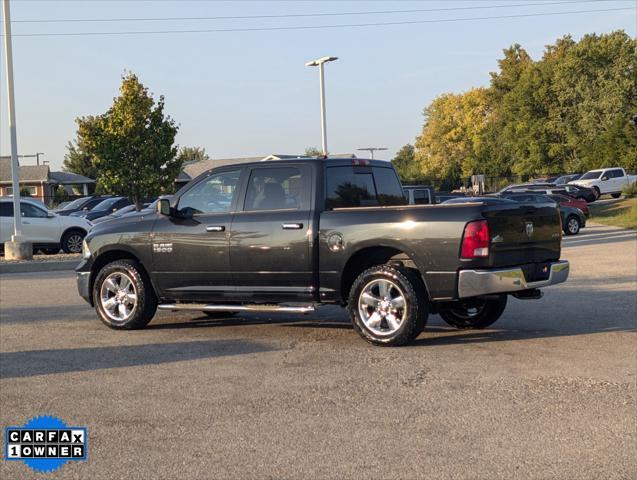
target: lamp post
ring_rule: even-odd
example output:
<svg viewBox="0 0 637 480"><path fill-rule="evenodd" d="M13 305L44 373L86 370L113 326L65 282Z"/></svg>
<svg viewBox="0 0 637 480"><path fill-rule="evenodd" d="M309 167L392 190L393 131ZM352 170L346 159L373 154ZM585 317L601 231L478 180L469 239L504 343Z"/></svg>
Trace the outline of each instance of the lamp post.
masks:
<svg viewBox="0 0 637 480"><path fill-rule="evenodd" d="M3 0L4 39L5 53L5 61L7 85L7 99L9 118L9 124L11 151L11 162L13 205L14 229L14 234L11 238L11 242L5 242L5 257L8 259L30 259L32 256L32 247L30 243L22 241L21 237L22 233L20 201L19 176L19 170L17 146L16 124L14 90L12 47L10 8L9 0Z"/></svg>
<svg viewBox="0 0 637 480"><path fill-rule="evenodd" d="M359 148L356 150L361 151L369 151L371 156L371 159L374 159L374 152L377 151L384 151L388 149L384 147L368 147L366 148Z"/></svg>
<svg viewBox="0 0 637 480"><path fill-rule="evenodd" d="M328 56L306 63L306 66L319 66L320 82L320 91L321 113L322 150L326 157L328 152L327 147L326 122L325 101L324 74L324 64L338 59L338 57Z"/></svg>

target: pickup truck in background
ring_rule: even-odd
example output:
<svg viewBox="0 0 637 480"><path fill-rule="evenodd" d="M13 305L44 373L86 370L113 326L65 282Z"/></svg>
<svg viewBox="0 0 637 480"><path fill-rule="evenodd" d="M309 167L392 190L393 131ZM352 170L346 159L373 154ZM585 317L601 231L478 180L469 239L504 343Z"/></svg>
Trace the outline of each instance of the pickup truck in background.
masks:
<svg viewBox="0 0 637 480"><path fill-rule="evenodd" d="M438 313L449 323L459 328L483 328L495 322L504 312L509 294L525 300L540 298L540 288L566 281L570 263L560 259L561 235L560 217L554 203L534 206L503 199L487 198L449 205L406 205L402 187L391 164L382 160L328 159L282 160L226 166L204 172L169 199L160 199L156 213L96 225L85 238L82 263L77 268L78 293L95 308L100 319L114 329L143 328L154 316L156 309L201 311L211 316L241 312L268 312L309 313L321 304L337 304L347 308L355 330L366 340L377 345L404 345L423 332L429 313Z"/></svg>
<svg viewBox="0 0 637 480"><path fill-rule="evenodd" d="M637 183L637 175L628 175L623 168L614 167L612 168L599 169L588 171L577 180L568 183L571 184L595 189L598 195L609 194L614 198L618 198L621 194L622 189L628 185L633 185Z"/></svg>

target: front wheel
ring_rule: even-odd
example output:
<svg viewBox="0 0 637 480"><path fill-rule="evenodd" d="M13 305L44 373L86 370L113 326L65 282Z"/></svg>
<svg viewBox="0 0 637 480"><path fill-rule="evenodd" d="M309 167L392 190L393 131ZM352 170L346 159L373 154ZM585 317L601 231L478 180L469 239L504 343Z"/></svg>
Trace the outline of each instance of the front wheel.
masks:
<svg viewBox="0 0 637 480"><path fill-rule="evenodd" d="M575 216L573 215L568 217L565 223L564 229L565 235L575 235L579 233L581 226L580 220Z"/></svg>
<svg viewBox="0 0 637 480"><path fill-rule="evenodd" d="M488 299L474 298L456 302L447 306L440 308L439 313L445 322L454 327L461 329L482 329L491 325L499 319L505 310L507 302L507 295L501 295L496 299Z"/></svg>
<svg viewBox="0 0 637 480"><path fill-rule="evenodd" d="M78 230L72 230L65 233L61 240L61 244L62 250L66 253L82 253L82 243L86 233L82 231Z"/></svg>
<svg viewBox="0 0 637 480"><path fill-rule="evenodd" d="M354 328L361 337L374 345L389 346L400 346L411 342L423 331L428 315L428 307L424 285L415 273L407 269L386 265L379 265L366 270L358 276L351 289L348 304L348 308Z"/></svg>
<svg viewBox="0 0 637 480"><path fill-rule="evenodd" d="M132 260L117 260L106 265L99 271L93 286L93 301L97 312L102 322L113 329L137 329L145 327L150 321L154 315L157 307L157 300L149 280L140 264Z"/></svg>

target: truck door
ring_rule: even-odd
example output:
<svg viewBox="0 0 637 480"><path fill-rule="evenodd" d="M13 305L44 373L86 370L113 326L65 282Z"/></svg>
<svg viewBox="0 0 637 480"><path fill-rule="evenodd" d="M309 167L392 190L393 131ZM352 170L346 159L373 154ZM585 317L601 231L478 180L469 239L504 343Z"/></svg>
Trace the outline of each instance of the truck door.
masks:
<svg viewBox="0 0 637 480"><path fill-rule="evenodd" d="M207 176L194 185L179 198L175 207L177 211L193 213L190 219L177 216L160 216L154 226L152 239L153 277L162 294L172 299L213 301L226 298L225 295L233 289L233 283L230 267L228 243L230 228L236 205L242 169L235 167L213 173Z"/></svg>
<svg viewBox="0 0 637 480"><path fill-rule="evenodd" d="M245 194L234 217L230 237L230 263L235 282L236 297L245 300L276 301L290 301L294 299L305 301L313 298L314 288L312 283L311 227L310 223L312 191L311 170L310 165L288 164L277 166L270 164L250 168Z"/></svg>

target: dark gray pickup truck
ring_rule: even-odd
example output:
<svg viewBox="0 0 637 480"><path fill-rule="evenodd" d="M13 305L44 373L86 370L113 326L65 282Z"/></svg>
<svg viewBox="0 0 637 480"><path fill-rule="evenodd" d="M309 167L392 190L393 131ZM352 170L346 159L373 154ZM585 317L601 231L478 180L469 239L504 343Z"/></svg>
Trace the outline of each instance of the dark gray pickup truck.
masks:
<svg viewBox="0 0 637 480"><path fill-rule="evenodd" d="M451 205L406 205L399 179L389 162L369 160L315 159L259 162L211 169L192 181L170 199L161 199L156 213L96 225L85 238L82 263L76 268L79 294L95 308L101 320L111 328L126 329L142 328L151 320L157 309L202 311L211 316L249 311L307 313L324 303L347 306L355 330L369 342L380 345L403 345L414 339L424 328L429 313L437 313L457 328L484 328L501 317L510 294L522 299L540 298L539 288L566 281L570 264L560 259L561 229L559 212L554 203L526 205L504 199L479 199Z"/></svg>

